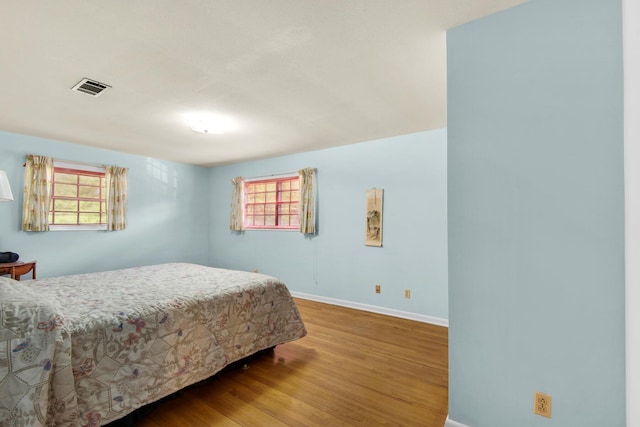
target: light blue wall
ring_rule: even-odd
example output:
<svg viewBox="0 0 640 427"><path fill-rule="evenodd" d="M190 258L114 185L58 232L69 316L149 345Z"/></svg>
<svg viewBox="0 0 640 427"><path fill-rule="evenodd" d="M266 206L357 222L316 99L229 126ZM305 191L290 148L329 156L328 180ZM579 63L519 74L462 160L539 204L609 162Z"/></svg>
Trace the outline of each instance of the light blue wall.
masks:
<svg viewBox="0 0 640 427"><path fill-rule="evenodd" d="M97 271L171 261L185 261L206 264L208 257L209 194L208 185L209 169L88 147L62 142L4 132L0 132L0 169L7 172L14 195L14 202L0 203L0 251L10 251L19 253L22 260L37 260L38 276L42 278L73 273ZM25 156L30 153L53 156L58 159L95 164L119 165L129 168L129 228L118 232L94 231L60 231L44 233L20 232Z"/></svg>
<svg viewBox="0 0 640 427"><path fill-rule="evenodd" d="M258 270L281 278L295 291L444 319L448 318L447 283L446 130L442 129L319 151L209 169L0 131L0 169L7 171L16 200L0 204L0 251L15 251L25 260L38 259L38 276L45 277L172 261L184 261L245 270ZM20 232L24 157L30 153L50 155L59 159L94 164L111 164L129 167L129 228L121 232L72 231L41 233ZM238 235L228 230L232 177L240 175L248 177L295 170L308 166L318 169L318 235L308 238L297 232L250 231ZM365 191L372 187L385 189L383 248L364 247ZM412 299L404 299L404 289L412 289ZM383 286L381 295L374 294L375 283Z"/></svg>
<svg viewBox="0 0 640 427"><path fill-rule="evenodd" d="M448 92L450 371L449 409L451 419L475 427L551 426L620 427L625 426L623 164L623 108L621 6L619 0L534 0L524 5L448 31ZM542 391L554 397L551 420L533 414L533 392Z"/></svg>
<svg viewBox="0 0 640 427"><path fill-rule="evenodd" d="M221 267L248 270L256 268L261 272L279 277L294 291L447 319L447 223L446 200L446 130L436 130L295 155L213 168L210 176L211 200L210 263ZM255 231L236 233L229 231L229 215L231 195L231 178L238 176L250 177L297 170L305 167L317 168L319 209L317 236L309 238L297 232ZM374 187L384 189L383 248L364 246L366 190ZM381 284L382 294L374 294L374 284ZM411 299L404 299L404 291L408 287L412 292Z"/></svg>

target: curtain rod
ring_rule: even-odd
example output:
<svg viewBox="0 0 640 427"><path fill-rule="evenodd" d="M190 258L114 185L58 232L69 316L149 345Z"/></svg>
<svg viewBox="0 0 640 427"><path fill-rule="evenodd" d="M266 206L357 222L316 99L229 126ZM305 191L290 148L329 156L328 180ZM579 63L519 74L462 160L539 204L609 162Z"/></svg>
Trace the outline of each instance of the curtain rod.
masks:
<svg viewBox="0 0 640 427"><path fill-rule="evenodd" d="M245 178L245 181L249 181L262 179L267 178L272 178L284 176L289 176L298 175L298 171L293 171L289 172L284 172L269 174L251 177Z"/></svg>
<svg viewBox="0 0 640 427"><path fill-rule="evenodd" d="M74 164L79 166L83 166L101 168L106 168L108 165L95 164L91 163L87 163L78 161L68 160L59 159L55 157L51 156L48 157L52 157L54 162L70 164ZM27 157L33 156L35 154L28 154ZM26 163L23 163L22 167L26 167Z"/></svg>

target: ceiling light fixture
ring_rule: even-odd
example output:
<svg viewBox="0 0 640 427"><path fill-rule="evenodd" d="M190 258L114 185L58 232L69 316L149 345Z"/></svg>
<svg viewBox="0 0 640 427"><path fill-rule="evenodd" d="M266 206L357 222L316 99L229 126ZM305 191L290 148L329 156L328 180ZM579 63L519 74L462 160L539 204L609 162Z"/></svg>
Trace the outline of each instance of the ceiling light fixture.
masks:
<svg viewBox="0 0 640 427"><path fill-rule="evenodd" d="M219 115L209 114L191 114L187 116L187 120L192 130L197 132L211 134L223 134L228 131L233 129L233 122L228 117Z"/></svg>

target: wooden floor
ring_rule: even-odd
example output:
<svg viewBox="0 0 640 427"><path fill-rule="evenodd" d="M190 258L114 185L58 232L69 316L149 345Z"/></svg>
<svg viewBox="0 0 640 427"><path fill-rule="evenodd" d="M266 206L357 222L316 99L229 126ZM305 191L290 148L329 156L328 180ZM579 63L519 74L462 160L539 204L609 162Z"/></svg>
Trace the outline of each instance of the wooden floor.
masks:
<svg viewBox="0 0 640 427"><path fill-rule="evenodd" d="M282 345L257 356L246 365L224 372L211 381L188 389L176 396L142 409L125 421L112 423L110 427L124 425L146 427L261 426L404 426L443 427L446 418L448 397L447 328L298 299L297 303L309 335L300 340Z"/></svg>

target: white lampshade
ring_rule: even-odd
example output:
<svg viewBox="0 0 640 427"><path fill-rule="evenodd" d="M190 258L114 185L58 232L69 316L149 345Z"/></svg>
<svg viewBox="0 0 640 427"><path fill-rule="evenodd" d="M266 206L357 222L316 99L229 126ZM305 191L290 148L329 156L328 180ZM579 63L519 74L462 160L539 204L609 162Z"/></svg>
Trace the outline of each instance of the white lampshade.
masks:
<svg viewBox="0 0 640 427"><path fill-rule="evenodd" d="M0 202L7 201L12 201L13 197L7 176L5 171L0 171Z"/></svg>

